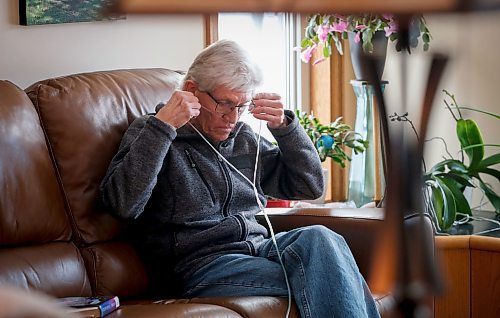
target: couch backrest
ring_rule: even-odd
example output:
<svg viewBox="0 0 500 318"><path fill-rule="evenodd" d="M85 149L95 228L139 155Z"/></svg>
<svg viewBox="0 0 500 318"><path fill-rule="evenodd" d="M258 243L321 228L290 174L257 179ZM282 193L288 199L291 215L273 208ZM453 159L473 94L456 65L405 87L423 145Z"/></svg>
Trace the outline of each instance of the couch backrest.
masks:
<svg viewBox="0 0 500 318"><path fill-rule="evenodd" d="M91 291L89 281L80 252L70 240L72 233L68 217L65 210L65 205L37 114L25 92L8 81L0 81L0 286L9 284L28 289L36 289L55 296L80 295L90 295Z"/></svg>
<svg viewBox="0 0 500 318"><path fill-rule="evenodd" d="M120 231L120 224L98 206L98 195L99 185L106 172L109 163L117 150L123 134L131 122L136 118L153 110L157 103L170 97L180 75L172 71L156 69L148 70L124 70L78 74L41 81L30 86L26 91L36 108L47 137L49 146L56 163L70 211L75 223L75 240L79 243L87 244L113 239Z"/></svg>
<svg viewBox="0 0 500 318"><path fill-rule="evenodd" d="M99 194L99 185L106 172L109 163L118 149L123 133L135 118L152 111L159 102L168 100L182 77L179 72L163 69L138 69L134 70L120 70L78 74L41 81L30 86L26 91L37 111L46 136L48 145L57 169L73 228L73 238L82 251L94 293L101 294L134 295L145 289L147 282L147 277L140 260L130 245L116 241L116 237L124 230L124 223L114 218L100 205Z"/></svg>

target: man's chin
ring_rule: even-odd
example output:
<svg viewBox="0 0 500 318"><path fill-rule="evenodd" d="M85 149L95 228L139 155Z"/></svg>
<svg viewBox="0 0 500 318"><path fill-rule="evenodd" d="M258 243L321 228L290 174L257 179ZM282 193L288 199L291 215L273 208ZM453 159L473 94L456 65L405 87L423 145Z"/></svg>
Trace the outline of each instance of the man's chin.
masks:
<svg viewBox="0 0 500 318"><path fill-rule="evenodd" d="M213 134L214 139L215 139L218 141L223 141L227 139L231 133L233 129L234 128L229 129L217 129Z"/></svg>
<svg viewBox="0 0 500 318"><path fill-rule="evenodd" d="M217 132L219 133L213 133L208 136L211 140L217 142L221 142L227 139L228 138L230 133L223 133Z"/></svg>

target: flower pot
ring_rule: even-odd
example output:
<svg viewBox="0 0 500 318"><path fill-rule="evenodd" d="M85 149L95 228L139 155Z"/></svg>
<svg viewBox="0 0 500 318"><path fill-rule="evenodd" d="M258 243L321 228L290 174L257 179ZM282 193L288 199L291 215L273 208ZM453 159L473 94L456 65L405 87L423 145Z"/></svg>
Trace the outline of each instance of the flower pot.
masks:
<svg viewBox="0 0 500 318"><path fill-rule="evenodd" d="M371 53L363 53L362 41L355 43L355 33L350 31L348 35L350 50L350 54L354 73L356 80L363 80L368 81L370 77L369 74L370 70L364 58L364 54L367 54L376 58L377 59L376 64L377 73L380 79L384 71L387 49L388 43L388 39L385 35L384 31L376 31L372 39L373 47L373 52Z"/></svg>

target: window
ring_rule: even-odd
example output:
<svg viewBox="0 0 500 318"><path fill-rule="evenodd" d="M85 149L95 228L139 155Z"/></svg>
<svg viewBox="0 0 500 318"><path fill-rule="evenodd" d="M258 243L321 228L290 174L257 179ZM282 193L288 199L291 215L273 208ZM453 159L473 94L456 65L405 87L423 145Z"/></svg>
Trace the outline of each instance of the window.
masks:
<svg viewBox="0 0 500 318"><path fill-rule="evenodd" d="M300 106L297 101L301 101L300 68L301 68L299 56L293 49L300 42L300 15L289 13L219 13L217 24L218 39L229 39L237 42L246 49L263 71L264 79L263 85L257 91L275 92L281 95L285 107L293 110ZM259 122L251 116L246 116L241 119L250 124L256 132L259 128ZM274 140L266 126L262 124L262 135L270 140Z"/></svg>
<svg viewBox="0 0 500 318"><path fill-rule="evenodd" d="M264 73L265 82L260 90L272 91L280 94L286 107L290 109L299 109L313 112L323 123L333 122L337 117L342 116L349 123L354 121L355 101L349 82L352 72L344 66L350 61L339 55L315 66L302 63L299 54L292 49L300 45L305 22L298 14L286 13L221 13L217 15L209 15L205 17L205 37L207 45L219 39L225 38L235 40L245 48L260 65ZM327 200L342 201L347 198L347 169L341 169L329 159L323 164L330 169L330 180L326 197ZM259 131L259 122L249 115L240 119L250 124L255 131ZM266 125L262 125L261 134L268 140L274 140Z"/></svg>

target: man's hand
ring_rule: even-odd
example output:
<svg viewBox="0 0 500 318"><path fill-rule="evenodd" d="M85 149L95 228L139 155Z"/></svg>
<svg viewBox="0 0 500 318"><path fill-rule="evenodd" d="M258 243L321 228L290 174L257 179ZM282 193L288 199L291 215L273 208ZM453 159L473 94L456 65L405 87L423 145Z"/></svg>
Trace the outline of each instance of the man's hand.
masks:
<svg viewBox="0 0 500 318"><path fill-rule="evenodd" d="M155 116L157 118L168 124L176 128L176 129L186 124L190 119L199 115L201 106L197 97L190 92L186 91L182 91L176 90L172 95L170 99L165 106L161 108Z"/></svg>
<svg viewBox="0 0 500 318"><path fill-rule="evenodd" d="M251 112L255 118L262 120L268 121L268 127L274 129L286 126L286 121L284 113L284 107L281 100L281 96L277 94L273 93L259 93L254 96L253 100L255 107Z"/></svg>

